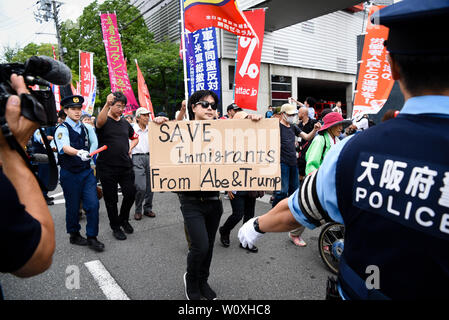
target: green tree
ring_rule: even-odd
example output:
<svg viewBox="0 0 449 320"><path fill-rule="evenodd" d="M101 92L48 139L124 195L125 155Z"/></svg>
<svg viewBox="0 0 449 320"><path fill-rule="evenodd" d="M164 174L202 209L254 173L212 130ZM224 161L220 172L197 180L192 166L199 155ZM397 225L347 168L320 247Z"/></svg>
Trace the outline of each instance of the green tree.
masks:
<svg viewBox="0 0 449 320"><path fill-rule="evenodd" d="M50 43L37 44L33 43L28 43L25 47L21 48L15 47L3 47L3 59L7 62L25 62L29 58L34 55L44 55L48 56L53 57L53 51L52 46L58 46Z"/></svg>
<svg viewBox="0 0 449 320"><path fill-rule="evenodd" d="M137 59L149 89L153 104L156 113L165 108L170 114L174 104L182 100L183 92L182 88L176 94L173 88L182 87L176 83L181 62L179 58L178 46L169 42L155 43L152 35L148 30L142 17L129 24L133 20L140 14L139 10L130 4L130 0L107 0L101 4L95 1L83 9L83 14L74 22L69 20L62 23L61 30L61 38L63 47L67 48L67 52L64 56L64 61L73 70L78 70L79 60L79 50L86 51L94 53L94 73L97 78L98 93L96 104L97 110L103 106L110 91L110 85L105 51L101 29L100 13L115 12L117 16L118 26L121 37L122 47L127 64L130 80L137 100L137 72L134 59ZM182 83L182 76L180 82Z"/></svg>

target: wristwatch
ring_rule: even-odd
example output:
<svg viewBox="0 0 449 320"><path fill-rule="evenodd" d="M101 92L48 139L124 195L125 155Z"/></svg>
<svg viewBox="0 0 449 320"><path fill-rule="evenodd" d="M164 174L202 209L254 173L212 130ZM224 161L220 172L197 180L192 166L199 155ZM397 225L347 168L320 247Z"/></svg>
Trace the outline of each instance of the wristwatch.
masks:
<svg viewBox="0 0 449 320"><path fill-rule="evenodd" d="M257 231L259 233L263 234L266 232L262 232L259 227L259 224L258 217L254 220L253 224L255 231Z"/></svg>

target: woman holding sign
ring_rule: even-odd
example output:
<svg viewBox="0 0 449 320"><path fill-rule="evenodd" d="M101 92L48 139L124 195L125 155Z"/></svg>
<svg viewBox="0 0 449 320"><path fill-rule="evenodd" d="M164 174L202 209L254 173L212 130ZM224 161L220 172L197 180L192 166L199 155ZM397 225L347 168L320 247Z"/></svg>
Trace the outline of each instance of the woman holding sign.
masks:
<svg viewBox="0 0 449 320"><path fill-rule="evenodd" d="M184 275L185 294L188 300L200 300L202 296L208 300L215 300L218 296L210 287L208 283L209 272L215 239L223 209L222 203L219 197L219 191L190 191L178 193L180 201L182 214L184 218L184 223L187 229L191 242L187 258L187 271ZM200 90L193 93L189 99L187 106L189 114L189 118L193 120L213 120L216 114L216 110L218 105L218 97L214 92L207 90ZM156 117L153 122L160 124L168 120L166 117Z"/></svg>

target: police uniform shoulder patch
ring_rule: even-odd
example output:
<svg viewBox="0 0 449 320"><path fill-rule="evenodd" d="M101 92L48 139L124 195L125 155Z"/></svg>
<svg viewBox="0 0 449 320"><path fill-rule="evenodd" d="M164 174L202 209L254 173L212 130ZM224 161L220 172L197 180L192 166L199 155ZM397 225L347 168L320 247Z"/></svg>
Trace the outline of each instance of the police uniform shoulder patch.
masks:
<svg viewBox="0 0 449 320"><path fill-rule="evenodd" d="M63 135L62 132L60 132L57 137L59 139L57 140L61 140Z"/></svg>

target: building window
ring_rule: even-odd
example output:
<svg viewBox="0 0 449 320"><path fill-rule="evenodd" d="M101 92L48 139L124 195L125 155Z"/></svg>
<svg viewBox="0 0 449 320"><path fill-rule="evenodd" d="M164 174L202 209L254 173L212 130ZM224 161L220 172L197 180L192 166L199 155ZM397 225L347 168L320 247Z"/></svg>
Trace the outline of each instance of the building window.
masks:
<svg viewBox="0 0 449 320"><path fill-rule="evenodd" d="M288 103L288 98L292 96L292 89L291 91L292 83L291 85L292 77L283 76L271 75L271 82L272 102L271 104L273 107L280 106L285 103Z"/></svg>
<svg viewBox="0 0 449 320"><path fill-rule="evenodd" d="M301 29L302 31L307 33L311 33L313 34L315 30L314 22L312 21L306 21L301 23Z"/></svg>
<svg viewBox="0 0 449 320"><path fill-rule="evenodd" d="M229 73L229 90L234 90L235 76L235 67L234 65L230 65L228 69Z"/></svg>

